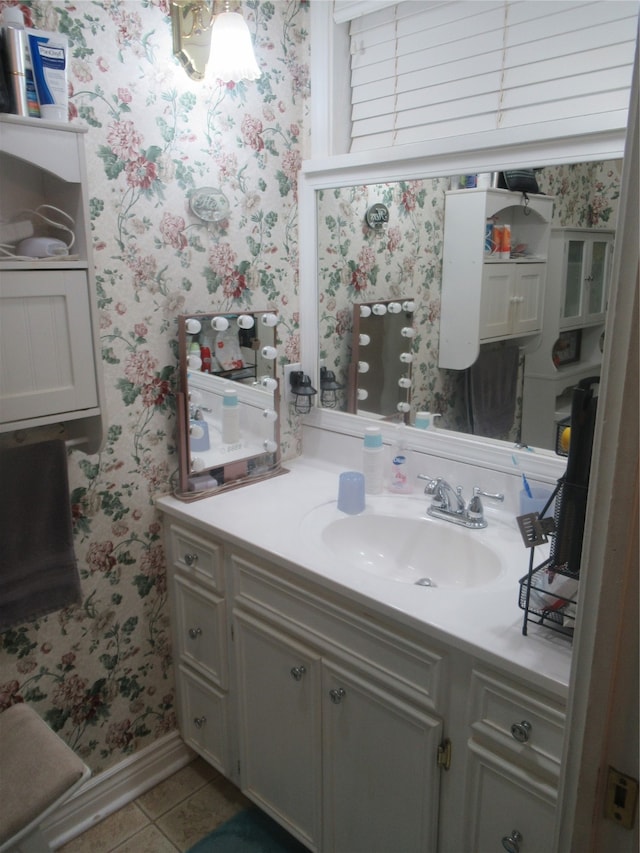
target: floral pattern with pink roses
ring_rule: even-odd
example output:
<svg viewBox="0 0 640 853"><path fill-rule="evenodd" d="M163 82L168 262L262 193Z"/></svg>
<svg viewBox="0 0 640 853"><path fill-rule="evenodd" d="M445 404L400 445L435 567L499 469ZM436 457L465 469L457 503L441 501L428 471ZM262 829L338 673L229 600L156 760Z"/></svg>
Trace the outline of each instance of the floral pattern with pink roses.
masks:
<svg viewBox="0 0 640 853"><path fill-rule="evenodd" d="M90 209L107 401L108 437L101 453L91 457L74 450L69 455L72 513L83 594L82 604L10 630L0 636L0 709L26 701L98 772L176 728L164 548L154 498L171 490L176 475L175 414L177 317L180 313L234 309L278 309L282 360L299 360L297 176L307 140L309 85L308 1L302 0L245 0L241 8L252 34L263 76L254 83L224 84L217 80L191 81L173 57L168 0L18 3L0 0L0 7L19 4L28 26L67 33L70 45L70 118L85 123ZM230 204L227 219L205 223L189 208L192 192L208 186L222 191ZM299 425L283 413L282 436L284 457L297 453Z"/></svg>

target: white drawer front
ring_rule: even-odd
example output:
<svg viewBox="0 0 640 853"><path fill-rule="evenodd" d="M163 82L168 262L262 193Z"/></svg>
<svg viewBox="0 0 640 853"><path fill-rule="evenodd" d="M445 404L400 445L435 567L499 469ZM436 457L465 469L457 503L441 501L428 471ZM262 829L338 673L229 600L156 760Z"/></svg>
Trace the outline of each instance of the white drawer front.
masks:
<svg viewBox="0 0 640 853"><path fill-rule="evenodd" d="M174 631L174 635L177 647L176 652L181 662L188 664L223 688L227 686L228 678L225 604L222 598L177 575L173 581L176 625Z"/></svg>
<svg viewBox="0 0 640 853"><path fill-rule="evenodd" d="M471 689L472 701L470 723L474 735L488 737L508 748L525 760L538 766L540 771L559 772L562 749L565 719L564 709L558 702L502 680L491 674L474 669L472 676Z"/></svg>
<svg viewBox="0 0 640 853"><path fill-rule="evenodd" d="M228 699L226 695L181 666L179 666L179 698L180 730L185 743L202 755L206 760L222 772L229 775Z"/></svg>
<svg viewBox="0 0 640 853"><path fill-rule="evenodd" d="M220 592L224 590L224 571L221 547L196 535L176 525L170 525L169 532L170 561L173 567L177 568L191 577L214 588Z"/></svg>

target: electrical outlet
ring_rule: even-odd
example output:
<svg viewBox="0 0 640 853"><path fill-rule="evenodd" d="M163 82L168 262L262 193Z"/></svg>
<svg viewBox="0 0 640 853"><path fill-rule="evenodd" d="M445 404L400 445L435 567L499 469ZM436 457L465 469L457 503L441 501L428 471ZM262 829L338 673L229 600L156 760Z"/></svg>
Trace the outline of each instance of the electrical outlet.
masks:
<svg viewBox="0 0 640 853"><path fill-rule="evenodd" d="M287 404L295 402L293 394L291 390L290 376L292 372L301 371L302 368L300 363L294 363L292 364L288 364L284 366L284 399Z"/></svg>

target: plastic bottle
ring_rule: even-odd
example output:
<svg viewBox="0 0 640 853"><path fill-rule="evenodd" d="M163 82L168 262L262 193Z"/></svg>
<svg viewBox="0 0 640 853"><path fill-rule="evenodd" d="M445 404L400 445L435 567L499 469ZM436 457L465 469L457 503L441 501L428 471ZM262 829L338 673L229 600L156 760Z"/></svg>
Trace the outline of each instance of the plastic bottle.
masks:
<svg viewBox="0 0 640 853"><path fill-rule="evenodd" d="M239 420L239 412L238 399L236 389L229 388L224 390L222 412L222 439L224 444L234 444L240 441Z"/></svg>
<svg viewBox="0 0 640 853"><path fill-rule="evenodd" d="M363 448L363 471L365 478L365 492L368 494L379 494L383 492L384 469L384 449L380 427L374 426L365 428L365 432Z"/></svg>
<svg viewBox="0 0 640 853"><path fill-rule="evenodd" d="M391 448L389 489L394 492L406 494L412 492L412 486L410 472L410 462L408 453L406 447L406 437L404 425L399 425L396 438Z"/></svg>

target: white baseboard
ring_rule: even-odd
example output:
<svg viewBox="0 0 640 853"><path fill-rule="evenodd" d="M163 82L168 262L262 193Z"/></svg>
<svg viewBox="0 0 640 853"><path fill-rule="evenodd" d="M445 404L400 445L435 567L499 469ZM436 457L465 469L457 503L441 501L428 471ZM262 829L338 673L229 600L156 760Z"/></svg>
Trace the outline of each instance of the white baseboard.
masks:
<svg viewBox="0 0 640 853"><path fill-rule="evenodd" d="M169 734L122 761L113 767L88 780L77 793L49 818L42 827L43 833L54 849L63 845L150 789L192 761L196 754L186 746L177 731Z"/></svg>

